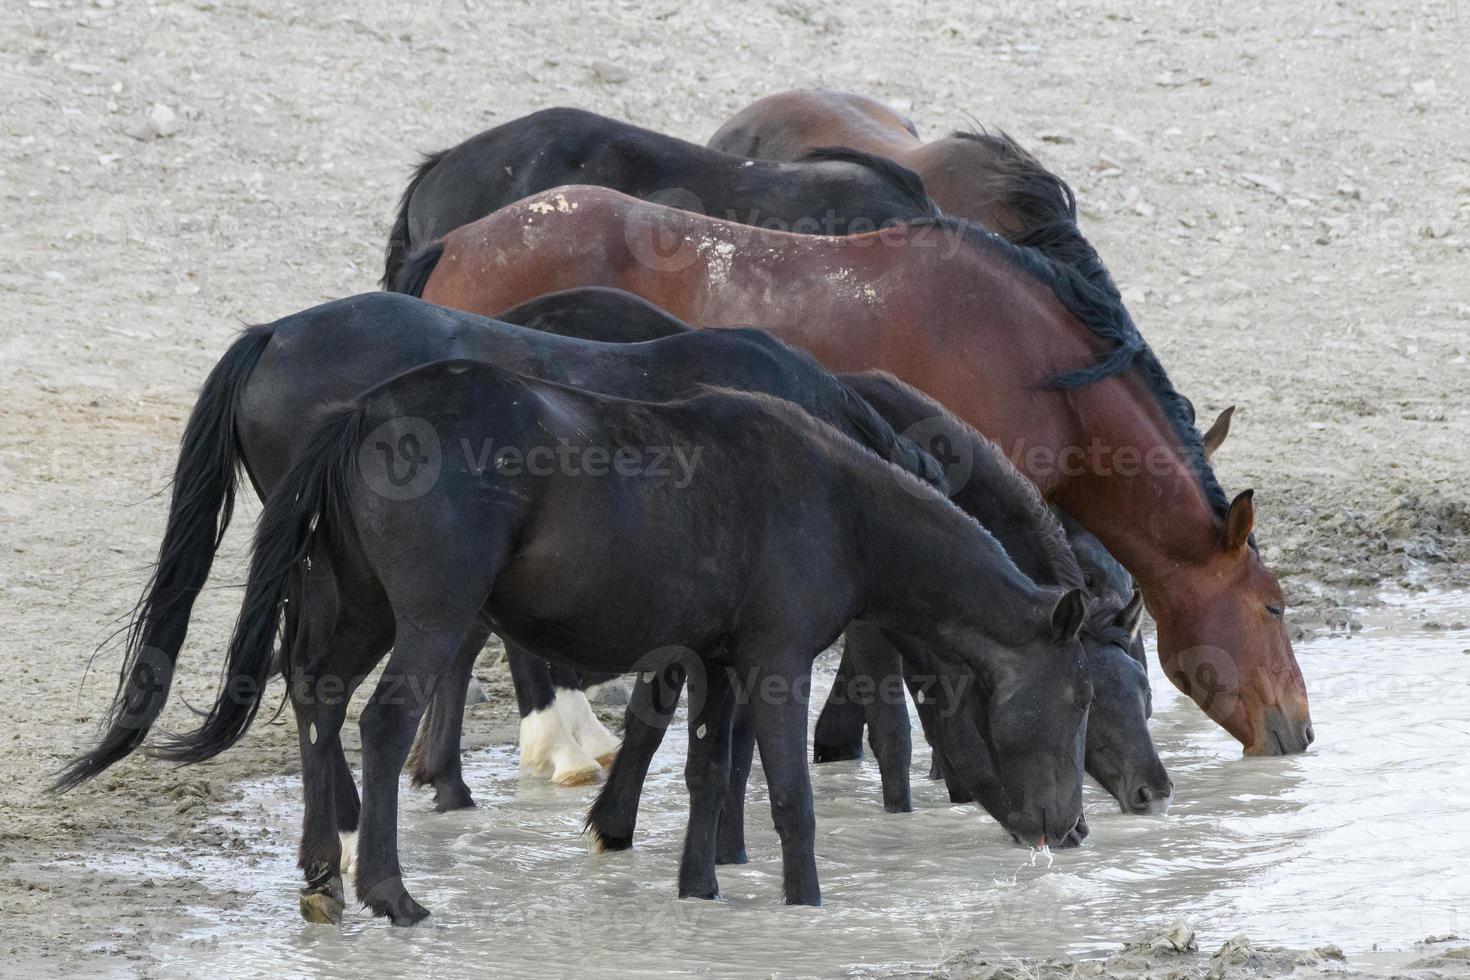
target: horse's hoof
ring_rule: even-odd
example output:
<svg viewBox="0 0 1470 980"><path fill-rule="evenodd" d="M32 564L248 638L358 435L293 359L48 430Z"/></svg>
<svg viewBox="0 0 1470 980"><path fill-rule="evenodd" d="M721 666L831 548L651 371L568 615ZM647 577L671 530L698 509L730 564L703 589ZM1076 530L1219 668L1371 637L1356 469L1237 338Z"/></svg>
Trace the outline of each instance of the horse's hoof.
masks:
<svg viewBox="0 0 1470 980"><path fill-rule="evenodd" d="M395 876L384 880L365 892L359 884L359 898L373 915L387 917L394 926L413 926L429 916L429 912L415 901L403 886L401 878Z"/></svg>
<svg viewBox="0 0 1470 980"><path fill-rule="evenodd" d="M476 804L469 790L464 784L460 783L456 786L435 786L435 812L442 813L456 810L476 808Z"/></svg>
<svg viewBox="0 0 1470 980"><path fill-rule="evenodd" d="M632 845L631 837L612 835L606 834L594 827L588 827L588 833L590 840L590 850L594 853L627 850L631 849Z"/></svg>
<svg viewBox="0 0 1470 980"><path fill-rule="evenodd" d="M558 785L569 787L581 786L596 783L601 773L601 766L590 768L580 768L557 771L553 774L552 782Z"/></svg>
<svg viewBox="0 0 1470 980"><path fill-rule="evenodd" d="M694 887L687 889L681 888L679 898L684 899L693 899L713 901L722 898L717 884L711 884Z"/></svg>
<svg viewBox="0 0 1470 980"><path fill-rule="evenodd" d="M325 889L311 889L302 891L299 897L299 910L302 917L307 923L341 925L345 904L342 898Z"/></svg>
<svg viewBox="0 0 1470 980"><path fill-rule="evenodd" d="M863 751L861 745L833 745L815 744L813 751L813 761L817 764L857 760L863 758Z"/></svg>
<svg viewBox="0 0 1470 980"><path fill-rule="evenodd" d="M717 865L743 865L749 862L748 854L745 848L739 848L717 854L716 861Z"/></svg>
<svg viewBox="0 0 1470 980"><path fill-rule="evenodd" d="M409 896L404 895L387 914L392 925L396 927L409 927L414 926L430 916L430 912L421 906Z"/></svg>

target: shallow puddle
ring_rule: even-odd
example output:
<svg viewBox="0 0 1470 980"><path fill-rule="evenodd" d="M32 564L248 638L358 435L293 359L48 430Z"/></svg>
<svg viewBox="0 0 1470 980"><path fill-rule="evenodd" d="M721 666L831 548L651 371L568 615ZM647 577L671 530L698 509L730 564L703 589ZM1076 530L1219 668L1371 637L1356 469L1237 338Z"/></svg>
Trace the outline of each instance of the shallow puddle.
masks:
<svg viewBox="0 0 1470 980"><path fill-rule="evenodd" d="M1404 948L1427 935L1470 930L1470 873L1459 853L1470 803L1470 713L1464 708L1470 655L1470 595L1401 597L1366 617L1370 625L1353 637L1315 639L1296 646L1312 693L1318 745L1303 757L1253 760L1156 675L1154 735L1178 788L1168 818L1122 817L1103 792L1089 785L1090 840L1081 850L1057 853L1051 867L1036 866L975 808L950 806L940 786L926 781L927 749L915 738L915 814L883 814L876 767L870 762L815 766L819 865L826 904L822 909L782 908L778 852L757 767L748 804L751 865L720 870L724 902L679 901L673 897L684 815L683 732L677 725L652 766L634 852L589 856L580 821L593 792L518 780L514 746L468 755L465 772L481 808L457 814L435 815L426 793L405 794L400 840L410 888L434 915L422 928L397 931L350 909L343 928L302 925L297 916L294 847L300 815L296 780L272 777L246 785L249 840L263 830L274 843L246 857L222 854L218 862L128 868L102 858L112 871L214 878L254 894L246 906L227 913L190 908L210 924L154 951L173 971L217 978L274 973L355 976L390 971L395 974L656 977L675 971L702 976L822 976L932 965L949 951L978 946L1019 956L1104 953L1152 926L1186 917L1197 925L1204 945L1244 931L1257 942L1306 947L1332 942L1349 951Z"/></svg>

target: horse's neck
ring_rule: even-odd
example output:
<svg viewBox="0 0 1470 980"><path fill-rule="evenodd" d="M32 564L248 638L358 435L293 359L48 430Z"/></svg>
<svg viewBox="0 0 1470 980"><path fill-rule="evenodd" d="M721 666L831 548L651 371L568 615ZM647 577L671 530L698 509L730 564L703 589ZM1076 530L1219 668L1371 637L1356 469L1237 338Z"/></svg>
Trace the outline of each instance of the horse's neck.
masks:
<svg viewBox="0 0 1470 980"><path fill-rule="evenodd" d="M952 497L954 503L978 519L1002 545L1014 563L1037 584L1071 587L1079 584L1078 575L1061 561L1047 528L1042 525L1030 504L1020 493L1011 494L993 481L972 476L961 491Z"/></svg>
<svg viewBox="0 0 1470 980"><path fill-rule="evenodd" d="M913 479L891 478L853 483L863 488L858 531L864 573L866 617L888 628L925 640L947 630L972 629L996 637L1010 614L1035 597L1038 588L1011 562L1001 547L983 528Z"/></svg>
<svg viewBox="0 0 1470 980"><path fill-rule="evenodd" d="M1071 398L1079 417L1082 444L1112 448L1111 456L1085 462L1079 475L1062 477L1050 497L1093 535L1126 567L1146 593L1168 591L1171 580L1218 552L1222 525L1173 427L1142 380L1133 373L1114 382L1100 382L1075 391ZM1119 450L1136 450L1136 476L1120 472L1126 463ZM1120 386L1136 404L1119 407Z"/></svg>

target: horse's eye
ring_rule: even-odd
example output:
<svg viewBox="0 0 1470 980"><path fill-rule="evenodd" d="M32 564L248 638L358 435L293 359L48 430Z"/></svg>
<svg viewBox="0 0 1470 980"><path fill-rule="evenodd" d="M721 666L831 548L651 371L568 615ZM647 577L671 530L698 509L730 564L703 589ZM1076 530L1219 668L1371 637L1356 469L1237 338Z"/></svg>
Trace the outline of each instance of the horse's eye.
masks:
<svg viewBox="0 0 1470 980"><path fill-rule="evenodd" d="M1269 615L1275 618L1281 618L1283 614L1283 610L1280 606L1268 604L1264 607Z"/></svg>

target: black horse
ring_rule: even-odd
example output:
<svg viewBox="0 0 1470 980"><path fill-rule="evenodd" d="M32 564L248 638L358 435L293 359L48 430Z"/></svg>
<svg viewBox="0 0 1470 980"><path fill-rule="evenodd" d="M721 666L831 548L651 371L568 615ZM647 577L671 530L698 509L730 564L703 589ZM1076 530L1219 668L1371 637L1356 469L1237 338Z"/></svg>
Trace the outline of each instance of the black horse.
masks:
<svg viewBox="0 0 1470 980"><path fill-rule="evenodd" d="M374 293L331 303L247 331L229 349L206 381L184 435L159 562L129 627L118 700L102 744L70 765L57 785L67 787L98 773L140 746L163 704L194 601L203 585L232 512L238 469L243 468L262 499L278 485L313 430L322 407L350 400L365 388L413 367L448 357L475 358L620 395L662 399L681 396L708 385L739 387L787 398L895 464L932 482L943 483L937 463L908 439L898 436L867 404L803 354L757 330L740 329L691 332L641 344L606 344L552 335L432 305L397 294ZM446 685L438 694L410 771L415 783L433 785L437 809L473 805L460 773L459 744L466 683L479 647L463 651L457 685ZM335 829L349 836L358 828L358 800L344 759L336 766ZM335 624L298 619L299 601L288 612L290 636L302 632L330 635ZM539 665L510 637L505 637L521 695L529 687L515 667L534 669ZM577 300L568 296L526 305L528 318ZM329 569L314 566L309 573L317 590L334 589ZM605 310L607 297L595 294L586 299L589 311ZM412 455L408 444L392 448Z"/></svg>
<svg viewBox="0 0 1470 980"><path fill-rule="evenodd" d="M1158 813L1167 810L1174 789L1147 730L1151 695L1138 625L1143 605L1128 574L1095 538L1066 517L1046 508L1034 486L1019 473L994 444L917 390L881 372L838 376L898 429L911 434L950 464L946 479L952 500L992 532L1026 573L1046 585L1084 586L1095 601L1083 638L1096 691L1088 728L1087 769L1127 812ZM882 774L885 808L893 813L911 810L909 722L904 706L884 693L900 690L897 652L872 627L856 626L847 633L843 663L816 730L816 762L860 757L865 724ZM676 702L679 684L676 666L654 686L635 688L624 726L635 744L625 746L587 822L597 846L611 850L630 846L643 778ZM645 300L623 291L594 287L552 293L522 305L506 317L544 331L612 342L631 341L690 332L688 325ZM995 784L992 773L976 772L947 778L954 801L994 800L993 792L975 790ZM730 855L743 851L742 835L730 833ZM921 718L937 708L933 697L919 705ZM934 757L942 774L942 748Z"/></svg>
<svg viewBox="0 0 1470 980"><path fill-rule="evenodd" d="M287 628L284 654L300 736L307 801L301 857L313 889L334 900L340 893L340 844L334 826L344 679L360 679L393 650L361 720L365 768L356 879L358 896L373 912L410 925L428 914L403 887L396 843L397 785L420 715L438 686L463 684L457 666L494 628L536 653L578 669L627 673L678 650L705 675L689 769L692 806L684 866L713 868L715 827L727 783L731 715L737 699L749 700L782 847L787 903L819 904L811 791L804 755L810 663L849 622L861 615L975 673L991 711L986 734L1017 825L1038 839L1065 837L1081 817L1081 768L1090 685L1078 633L1088 612L1082 591L1039 587L1016 568L993 538L935 490L782 399L716 390L679 402L657 404L610 398L464 360L423 365L346 404L327 402L324 425L309 438L267 500L259 523L242 611L227 655L225 685L198 731L169 739L155 752L180 763L213 757L243 736L258 710L287 598L299 629ZM156 711L162 692L133 675L120 693L120 708ZM681 893L713 896L716 882L684 878ZM80 779L98 760L84 757L70 772ZM463 446L494 448L482 455L457 454ZM669 456L684 462L666 471L657 462Z"/></svg>
<svg viewBox="0 0 1470 980"><path fill-rule="evenodd" d="M1146 728L1151 706L1147 672L1131 653L1142 611L1141 597L1130 588L1121 595L1108 588L1119 580L1090 584L1061 526L1036 490L995 445L921 393L881 371L838 376L899 430L916 437L949 466L946 475L951 500L993 534L1024 573L1040 584L1089 590L1095 597L1081 635L1095 692L1087 733L1086 770L1120 801L1126 812L1164 812L1174 789ZM891 813L911 810L909 717L902 693L907 684L955 802L977 801L1023 843L1033 843L1007 824L1010 808L999 788L994 758L982 751L986 721L984 700L965 688L945 685L941 670L919 649L908 649L871 624L856 624L847 631L842 665L816 734L844 749L843 759L859 756L865 722L880 769L885 807ZM676 669L636 685L626 712L624 740L607 781L588 815L587 830L600 850L631 847L643 779L676 705L681 680ZM733 743L732 781L721 818L718 862L742 864L745 859L742 807L752 745L738 734ZM1059 846L1075 845L1086 835L1085 823L1067 838L1053 838ZM944 725L941 714L958 712L969 724ZM1089 555L1095 561L1110 557L1104 551ZM833 733L833 717L846 731ZM953 744L958 734L970 747ZM737 731L749 731L737 717ZM857 744L834 743L839 736ZM856 731L848 723L855 713Z"/></svg>
<svg viewBox="0 0 1470 980"><path fill-rule="evenodd" d="M489 129L450 149L428 155L417 168L401 198L389 239L382 285L401 292L398 271L409 253L510 203L552 188L572 184L591 184L736 222L810 234L850 234L937 213L915 174L882 157L837 147L813 150L796 163L748 160L578 109L552 107Z"/></svg>

